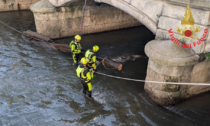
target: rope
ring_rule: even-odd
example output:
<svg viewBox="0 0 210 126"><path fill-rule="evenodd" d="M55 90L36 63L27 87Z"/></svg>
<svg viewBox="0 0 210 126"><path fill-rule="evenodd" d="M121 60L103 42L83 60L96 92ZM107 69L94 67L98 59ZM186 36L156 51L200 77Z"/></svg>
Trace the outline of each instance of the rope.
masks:
<svg viewBox="0 0 210 126"><path fill-rule="evenodd" d="M40 39L30 35L24 33L12 27L0 20L0 24L1 23L6 26L15 31L25 36L36 40L42 41L44 41Z"/></svg>
<svg viewBox="0 0 210 126"><path fill-rule="evenodd" d="M2 21L0 19L0 23L1 23L10 28L19 33L23 35L25 35L25 34L19 31L12 27L8 25Z"/></svg>
<svg viewBox="0 0 210 126"><path fill-rule="evenodd" d="M193 85L206 86L210 86L210 83L184 83L170 82L164 82L154 81L150 81L135 79L129 78L125 78L117 76L110 75L98 72L94 72L94 73L105 76L118 79L130 81L141 82L153 83L154 85L154 83L158 84L156 83L161 84L168 84L175 85L173 84L178 85ZM103 61L104 61L106 57L100 62L99 63L98 65L97 63L97 67L99 65L102 63L103 65Z"/></svg>
<svg viewBox="0 0 210 126"><path fill-rule="evenodd" d="M151 83L166 84L181 85L193 85L206 86L210 86L210 83L184 83L170 82L166 82L152 81L140 80L136 79L126 78L115 76L102 73L98 72L94 72L100 75L107 76L108 77L120 79L125 80L131 81L142 82Z"/></svg>
<svg viewBox="0 0 210 126"><path fill-rule="evenodd" d="M193 85L206 86L210 86L210 83L184 83L170 82L166 82L152 81L140 80L136 79L126 78L115 76L102 73L98 72L94 72L100 75L106 76L108 77L120 79L125 80L140 82L154 83L158 84L156 83L161 84L168 84L183 85ZM33 37L32 36L22 33L24 32L19 31L3 22L3 21L0 20L0 24L1 23L17 32L25 36L27 36L33 38L35 37ZM86 0L85 1L85 7L86 5ZM84 19L84 14L83 16L83 21ZM43 41L41 40L36 38L38 40ZM82 34L82 30L81 28L81 32ZM100 64L99 62L98 66ZM85 13L85 8L84 11ZM103 59L104 60L106 57ZM82 25L83 27L83 24Z"/></svg>
<svg viewBox="0 0 210 126"><path fill-rule="evenodd" d="M85 12L86 8L86 4L87 0L85 0L85 3L83 9L83 16L81 28L81 32L80 35L82 36L83 29L84 19Z"/></svg>

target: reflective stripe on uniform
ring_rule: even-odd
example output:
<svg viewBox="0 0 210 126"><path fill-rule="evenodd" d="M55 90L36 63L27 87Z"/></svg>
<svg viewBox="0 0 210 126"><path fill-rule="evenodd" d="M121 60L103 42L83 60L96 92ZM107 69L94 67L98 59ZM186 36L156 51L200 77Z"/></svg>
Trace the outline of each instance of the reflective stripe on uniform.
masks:
<svg viewBox="0 0 210 126"><path fill-rule="evenodd" d="M92 84L91 83L87 83L88 87L88 91L92 91Z"/></svg>
<svg viewBox="0 0 210 126"><path fill-rule="evenodd" d="M82 50L81 45L81 44L77 42L73 41L71 41L71 43L69 45L71 49L72 52L75 53L81 53L81 48ZM73 49L73 47L71 46L75 45L75 49Z"/></svg>
<svg viewBox="0 0 210 126"><path fill-rule="evenodd" d="M85 56L88 60L89 58L89 64L93 63L92 56L93 54L94 56L94 52L90 52L92 51L90 49L86 51Z"/></svg>
<svg viewBox="0 0 210 126"><path fill-rule="evenodd" d="M80 79L87 83L90 82L91 78L92 80L91 73L89 71L87 71L89 72L85 71L89 69L87 67L83 67L82 65L82 68L80 64L76 70L77 74L77 75ZM84 73L87 72L86 74Z"/></svg>
<svg viewBox="0 0 210 126"><path fill-rule="evenodd" d="M85 69L80 67L80 65L79 65L76 70L77 75L80 79L81 77L81 73L84 72Z"/></svg>

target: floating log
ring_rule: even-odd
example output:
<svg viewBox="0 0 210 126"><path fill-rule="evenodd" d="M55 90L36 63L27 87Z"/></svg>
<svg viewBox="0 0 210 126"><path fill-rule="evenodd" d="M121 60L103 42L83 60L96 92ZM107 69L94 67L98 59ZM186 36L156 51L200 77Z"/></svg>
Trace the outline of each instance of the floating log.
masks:
<svg viewBox="0 0 210 126"><path fill-rule="evenodd" d="M30 31L32 30L26 30L28 31L23 31L23 33L24 33L35 38L36 40L36 38L47 42L52 42L52 40L48 37L41 35L36 32Z"/></svg>
<svg viewBox="0 0 210 126"><path fill-rule="evenodd" d="M69 45L65 44L60 44L52 43L55 48L60 51L69 52L71 52Z"/></svg>
<svg viewBox="0 0 210 126"><path fill-rule="evenodd" d="M36 41L32 40L32 41L34 44L49 48L56 50L67 52L71 52L70 48L68 44L60 44L54 43L44 42ZM120 71L121 69L122 71L122 66L124 66L120 63L118 63L111 60L106 57L105 58L98 56L97 57L97 58L102 64L116 69ZM83 50L82 51L80 54L82 58L83 57L85 56L85 52L87 51Z"/></svg>
<svg viewBox="0 0 210 126"><path fill-rule="evenodd" d="M115 62L106 57L105 58L97 57L99 60L99 62L100 60L103 65L111 67L116 69L120 71L122 70L122 66L124 66L120 63Z"/></svg>

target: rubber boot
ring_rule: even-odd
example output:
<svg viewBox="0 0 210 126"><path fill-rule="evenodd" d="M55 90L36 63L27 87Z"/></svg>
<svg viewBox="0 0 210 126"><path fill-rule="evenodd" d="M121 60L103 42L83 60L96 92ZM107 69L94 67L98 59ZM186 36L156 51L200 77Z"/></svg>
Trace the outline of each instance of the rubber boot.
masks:
<svg viewBox="0 0 210 126"><path fill-rule="evenodd" d="M73 63L73 65L76 69L78 66L78 64L77 63Z"/></svg>
<svg viewBox="0 0 210 126"><path fill-rule="evenodd" d="M93 100L95 99L93 97L89 98L88 96L88 99L92 101Z"/></svg>
<svg viewBox="0 0 210 126"><path fill-rule="evenodd" d="M87 98L87 95L85 94L82 95Z"/></svg>

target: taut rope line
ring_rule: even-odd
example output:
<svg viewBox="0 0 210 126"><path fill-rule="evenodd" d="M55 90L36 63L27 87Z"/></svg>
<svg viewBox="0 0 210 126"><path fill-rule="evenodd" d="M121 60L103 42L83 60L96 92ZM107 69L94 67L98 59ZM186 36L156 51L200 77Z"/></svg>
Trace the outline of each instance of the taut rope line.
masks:
<svg viewBox="0 0 210 126"><path fill-rule="evenodd" d="M166 82L152 81L140 80L136 79L126 78L115 76L102 73L98 72L94 72L100 75L107 76L108 77L120 79L125 80L132 81L141 82L152 83L161 84L165 84L180 85L193 85L206 86L210 86L210 83L184 83L170 82Z"/></svg>
<svg viewBox="0 0 210 126"><path fill-rule="evenodd" d="M35 38L37 40L42 41L44 41L33 36L31 36L20 31L19 31L16 29L12 27L0 20L0 24L1 23L6 26L15 31L23 35L31 38Z"/></svg>
<svg viewBox="0 0 210 126"><path fill-rule="evenodd" d="M210 86L210 83L184 83L170 82L166 82L152 81L140 80L136 79L126 78L115 76L102 73L98 72L94 72L100 75L106 76L108 77L120 79L125 80L131 81L142 82L157 84L166 84L181 85L193 85L206 86ZM0 19L0 23L1 23L17 32L25 36L27 36L32 37L23 33L8 25L2 21ZM40 40L39 38L38 40Z"/></svg>
<svg viewBox="0 0 210 126"><path fill-rule="evenodd" d="M82 36L83 29L84 19L85 12L86 8L86 4L87 0L85 0L85 4L83 8L83 16L81 28L81 32L80 35Z"/></svg>

